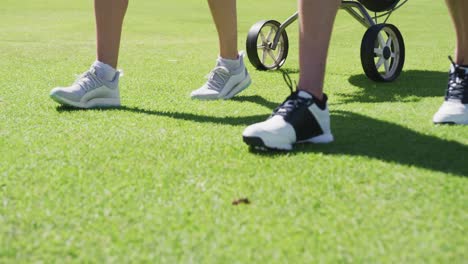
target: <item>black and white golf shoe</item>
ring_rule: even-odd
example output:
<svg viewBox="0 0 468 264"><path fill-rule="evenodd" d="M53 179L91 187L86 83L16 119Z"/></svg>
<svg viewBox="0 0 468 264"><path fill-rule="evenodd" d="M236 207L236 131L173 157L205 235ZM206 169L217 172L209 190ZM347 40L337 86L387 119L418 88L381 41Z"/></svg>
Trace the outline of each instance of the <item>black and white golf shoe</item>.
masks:
<svg viewBox="0 0 468 264"><path fill-rule="evenodd" d="M463 124L468 125L468 67L459 65L454 62L450 56L451 66L449 73L449 79L444 103L442 105L434 116L432 121L436 124Z"/></svg>
<svg viewBox="0 0 468 264"><path fill-rule="evenodd" d="M274 110L272 115L265 121L251 125L244 130L243 135L244 142L250 146L258 149L291 150L294 143L328 143L333 141L333 137L330 129L330 117L327 105L327 98L325 94L321 102L305 91L295 91L278 107Z"/></svg>

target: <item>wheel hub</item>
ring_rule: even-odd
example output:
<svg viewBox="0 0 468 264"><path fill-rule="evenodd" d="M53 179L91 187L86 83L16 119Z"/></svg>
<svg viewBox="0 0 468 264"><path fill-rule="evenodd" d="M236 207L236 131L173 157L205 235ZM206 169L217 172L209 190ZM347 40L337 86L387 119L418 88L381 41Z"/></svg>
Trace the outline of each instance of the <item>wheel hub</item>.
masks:
<svg viewBox="0 0 468 264"><path fill-rule="evenodd" d="M385 60L388 60L391 56L391 51L390 47L386 46L385 48L384 46L383 52L383 56Z"/></svg>

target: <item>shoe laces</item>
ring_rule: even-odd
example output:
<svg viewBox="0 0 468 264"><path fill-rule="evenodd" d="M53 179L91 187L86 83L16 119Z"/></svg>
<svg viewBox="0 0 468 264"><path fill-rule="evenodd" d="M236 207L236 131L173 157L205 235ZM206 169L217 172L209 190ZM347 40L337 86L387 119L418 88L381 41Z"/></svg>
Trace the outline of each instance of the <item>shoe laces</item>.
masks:
<svg viewBox="0 0 468 264"><path fill-rule="evenodd" d="M85 91L88 91L93 89L102 84L102 82L97 76L93 70L90 70L78 76L74 84L74 85L78 85L79 87Z"/></svg>
<svg viewBox="0 0 468 264"><path fill-rule="evenodd" d="M230 77L230 74L225 67L220 67L218 66L213 69L206 77L208 79L207 86L210 89L218 91L222 89Z"/></svg>
<svg viewBox="0 0 468 264"><path fill-rule="evenodd" d="M273 111L272 116L276 115L287 116L291 113L300 108L304 106L308 107L308 106L312 104L312 98L305 98L301 97L298 95L299 91L294 89L293 83L288 73L284 71L282 71L283 75L283 78L289 88L291 93L290 94L285 100L282 104L281 104Z"/></svg>
<svg viewBox="0 0 468 264"><path fill-rule="evenodd" d="M448 99L463 100L463 97L468 97L468 78L467 69L457 64L453 61L452 57L449 56L449 59L452 64L453 68L449 73L449 78L448 85L445 98L446 100Z"/></svg>

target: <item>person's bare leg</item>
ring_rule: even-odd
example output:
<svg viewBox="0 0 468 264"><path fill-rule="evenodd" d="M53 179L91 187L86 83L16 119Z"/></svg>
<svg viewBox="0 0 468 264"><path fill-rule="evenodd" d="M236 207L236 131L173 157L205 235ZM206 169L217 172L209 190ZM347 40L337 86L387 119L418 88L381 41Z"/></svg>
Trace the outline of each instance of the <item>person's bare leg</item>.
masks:
<svg viewBox="0 0 468 264"><path fill-rule="evenodd" d="M70 86L66 87L55 87L50 93L50 97L55 101L63 105L71 106L79 108L120 107L120 96L118 86L120 72L116 71L117 66L120 42L123 21L128 4L128 0L94 0L97 40L97 61L92 64L90 70L81 75L79 79Z"/></svg>
<svg viewBox="0 0 468 264"><path fill-rule="evenodd" d="M243 60L243 56L239 56L237 44L237 21L236 0L208 0L209 7L218 33L219 47L219 56L216 62L216 66L209 75L208 81L201 87L191 92L191 98L196 99L212 100L219 99L229 99L240 93L250 85L251 81L250 77L245 67Z"/></svg>
<svg viewBox="0 0 468 264"><path fill-rule="evenodd" d="M300 69L298 89L307 91L313 95L321 101L323 94L323 86L326 64L328 49L334 22L341 0L299 0L299 26L300 30L299 35L299 59Z"/></svg>
<svg viewBox="0 0 468 264"><path fill-rule="evenodd" d="M466 14L468 11L468 2L464 0L446 0L447 6L451 15L456 35L455 62L460 65L464 65L468 64L468 17Z"/></svg>
<svg viewBox="0 0 468 264"><path fill-rule="evenodd" d="M238 58L237 39L237 21L236 0L208 0L208 2L213 19L215 23L218 34L219 41L220 57L227 59L231 59L233 60Z"/></svg>
<svg viewBox="0 0 468 264"><path fill-rule="evenodd" d="M246 128L242 134L244 142L253 148L268 149L291 150L294 144L299 142L320 143L328 143L334 140L330 127L330 116L326 98L323 93L323 85L327 55L333 25L341 0L299 0L299 50L300 72L297 91L292 93L273 113L266 121L254 124Z"/></svg>
<svg viewBox="0 0 468 264"><path fill-rule="evenodd" d="M128 5L128 0L95 0L94 2L96 23L97 45L97 60L111 66L115 69L117 66L121 35L123 21Z"/></svg>

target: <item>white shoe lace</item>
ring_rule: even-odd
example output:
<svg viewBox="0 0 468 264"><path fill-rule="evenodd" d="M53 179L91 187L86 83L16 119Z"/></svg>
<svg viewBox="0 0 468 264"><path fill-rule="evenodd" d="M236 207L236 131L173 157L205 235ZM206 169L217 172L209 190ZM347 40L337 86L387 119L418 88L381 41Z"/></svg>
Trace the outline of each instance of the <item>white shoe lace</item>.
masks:
<svg viewBox="0 0 468 264"><path fill-rule="evenodd" d="M88 91L97 87L102 84L102 82L96 75L96 74L90 71L88 71L78 76L74 84L80 86L83 90Z"/></svg>
<svg viewBox="0 0 468 264"><path fill-rule="evenodd" d="M213 90L220 91L224 86L230 77L230 73L223 67L216 67L205 77L208 79L207 86L208 88Z"/></svg>

